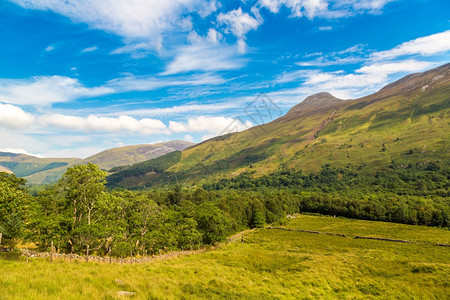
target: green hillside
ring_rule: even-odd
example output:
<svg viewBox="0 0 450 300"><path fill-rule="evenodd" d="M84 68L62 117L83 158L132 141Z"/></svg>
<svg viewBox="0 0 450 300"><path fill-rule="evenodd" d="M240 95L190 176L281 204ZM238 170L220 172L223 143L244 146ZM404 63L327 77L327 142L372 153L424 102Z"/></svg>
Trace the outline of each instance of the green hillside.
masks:
<svg viewBox="0 0 450 300"><path fill-rule="evenodd" d="M33 156L23 154L19 154L2 152L0 155L0 171L3 170L13 173L20 177L25 177L31 183L44 184L54 182L59 179L62 174L64 173L68 166L80 163L81 160L76 158L40 158Z"/></svg>
<svg viewBox="0 0 450 300"><path fill-rule="evenodd" d="M444 229L340 218L300 215L281 226L293 231L262 228L244 233L244 244L238 234L232 241L206 252L192 251L164 256L155 256L149 262L135 263L116 263L84 262L79 260L59 259L51 263L45 258L30 258L28 264L25 257L16 258L7 253L0 254L0 266L2 273L0 284L3 299L124 299L123 291L130 292L133 299L338 299L447 299L450 292L448 282L450 255L449 248L436 245L450 242L450 232ZM386 238L406 240L413 243L403 243L364 239L355 239L355 236ZM348 237L306 232L302 230L342 234Z"/></svg>
<svg viewBox="0 0 450 300"><path fill-rule="evenodd" d="M117 167L110 170L115 173L111 175L107 178L108 185L113 186L118 186L129 187L136 182L136 180L146 181L162 173L175 164L180 161L181 157L181 151L174 151L167 154L161 156L157 158L152 159L139 163L133 165L129 167Z"/></svg>
<svg viewBox="0 0 450 300"><path fill-rule="evenodd" d="M53 183L60 179L68 167L78 164L85 164L91 162L97 164L102 169L107 170L119 166L130 165L158 157L165 154L175 151L183 150L188 147L193 145L193 143L175 140L175 141L153 144L149 144L128 146L109 149L84 159L74 158L40 158L28 155L2 152L0 152L0 171L11 172L20 177L26 178L29 184L46 184Z"/></svg>
<svg viewBox="0 0 450 300"><path fill-rule="evenodd" d="M184 150L180 161L161 174L146 179L138 178L129 181L131 186L145 186L179 182L199 184L213 180L233 177L250 170L256 177L285 168L292 168L306 172L319 172L324 165L356 171L361 174L373 175L379 170L406 168L411 165L417 165L435 162L448 169L450 158L449 152L450 72L450 63L441 67L422 73L410 75L385 87L376 93L356 100L340 100L326 93L313 95L291 109L286 115L267 124L254 127L243 132L230 134L214 138Z"/></svg>
<svg viewBox="0 0 450 300"><path fill-rule="evenodd" d="M153 159L165 154L175 151L181 151L194 144L190 142L176 140L174 141L154 144L136 145L109 149L84 159L84 162L90 162L96 164L101 168L107 170L119 166L132 165L146 160Z"/></svg>

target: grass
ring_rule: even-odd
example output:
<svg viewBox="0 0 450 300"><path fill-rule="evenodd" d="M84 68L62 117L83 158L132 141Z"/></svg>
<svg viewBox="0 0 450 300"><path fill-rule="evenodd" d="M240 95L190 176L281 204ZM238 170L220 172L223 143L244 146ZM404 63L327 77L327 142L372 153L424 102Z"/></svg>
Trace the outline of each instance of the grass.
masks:
<svg viewBox="0 0 450 300"><path fill-rule="evenodd" d="M0 260L0 299L77 299L81 298L114 299L119 298L118 291L135 292L136 299L196 299L200 298L291 299L313 298L334 299L446 299L450 293L450 287L447 279L450 273L450 248L424 244L407 244L368 240L356 240L342 237L276 230L259 229L245 235L245 243L231 243L212 251L169 260L138 264L109 264L56 261L52 264L43 259L32 259L29 263L16 257ZM368 235L399 238L435 243L449 241L450 233L446 230L424 227L316 216L301 216L287 223L286 227L292 228L342 233L350 235ZM124 285L117 284L116 279L122 281Z"/></svg>
<svg viewBox="0 0 450 300"><path fill-rule="evenodd" d="M287 225L286 228L309 230L314 230L323 232L338 233L344 234L350 237L358 236L380 237L405 240L422 243L441 244L450 244L450 231L434 227L420 226L414 226L402 224L385 222L379 222L351 219L340 217L335 218L331 216L318 216L305 214L297 216L295 220Z"/></svg>

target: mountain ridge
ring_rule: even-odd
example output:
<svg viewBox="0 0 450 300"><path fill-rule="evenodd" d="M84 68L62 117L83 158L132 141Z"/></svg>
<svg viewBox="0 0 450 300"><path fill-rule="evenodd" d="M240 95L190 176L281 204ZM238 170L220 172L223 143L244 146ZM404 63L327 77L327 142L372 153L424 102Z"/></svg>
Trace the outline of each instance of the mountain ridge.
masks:
<svg viewBox="0 0 450 300"><path fill-rule="evenodd" d="M373 94L353 100L341 100L328 93L321 93L310 96L295 106L283 116L266 124L253 127L245 131L216 137L183 150L180 161L161 173L150 178L148 182L138 181L143 185L148 186L184 181L199 184L205 181L236 176L243 172L250 171L257 176L277 171L281 166L313 172L319 171L322 165L329 164L368 174L374 174L378 171L387 170L393 167L406 167L411 164L438 160L445 166L449 165L448 146L448 138L445 132L450 132L448 118L450 107L450 63L440 67L420 73L409 75L386 86ZM133 188L133 179L128 179L127 184Z"/></svg>
<svg viewBox="0 0 450 300"><path fill-rule="evenodd" d="M155 158L173 151L182 150L190 146L194 145L194 143L178 140L173 140L175 141L164 142L153 144L143 144L112 148L83 159L84 164L90 162L99 165L100 168L107 170L119 166L130 165Z"/></svg>
<svg viewBox="0 0 450 300"><path fill-rule="evenodd" d="M0 172L4 172L13 173L20 177L24 177L31 184L47 184L56 182L69 167L78 164L85 164L90 162L98 164L100 168L107 170L119 166L130 165L151 159L175 151L182 150L190 146L194 145L194 143L178 140L153 144L133 145L108 149L84 159L76 158L40 158L35 156L24 154L5 152L0 152Z"/></svg>

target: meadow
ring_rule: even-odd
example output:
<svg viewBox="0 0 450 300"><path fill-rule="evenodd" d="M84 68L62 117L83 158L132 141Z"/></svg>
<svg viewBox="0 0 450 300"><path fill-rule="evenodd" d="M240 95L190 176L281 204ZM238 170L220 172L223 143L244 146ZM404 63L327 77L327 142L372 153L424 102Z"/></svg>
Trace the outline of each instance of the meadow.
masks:
<svg viewBox="0 0 450 300"><path fill-rule="evenodd" d="M177 258L146 263L126 264L87 263L78 261L55 261L51 264L47 259L33 258L27 263L24 257L3 256L0 260L0 299L79 299L83 298L112 299L127 297L119 295L119 291L134 292L133 299L196 299L200 298L253 299L308 299L313 298L334 299L446 299L450 294L448 279L450 272L450 248L433 244L450 242L450 232L446 229L309 215L299 215L285 224L286 228L346 234L349 238L336 236L261 228L245 234L243 244L239 239L235 242L224 244L214 250ZM419 242L409 244L372 240L352 239L356 235L396 238Z"/></svg>

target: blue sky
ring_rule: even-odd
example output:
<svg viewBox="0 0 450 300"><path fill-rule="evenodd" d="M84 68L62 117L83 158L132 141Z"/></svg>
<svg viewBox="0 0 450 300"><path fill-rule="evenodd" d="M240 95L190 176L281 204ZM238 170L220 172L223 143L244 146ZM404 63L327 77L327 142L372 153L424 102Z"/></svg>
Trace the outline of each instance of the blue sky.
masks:
<svg viewBox="0 0 450 300"><path fill-rule="evenodd" d="M180 139L196 142L230 131L243 130L279 116L311 94L327 91L343 99L353 99L375 92L386 84L413 72L418 72L447 63L450 56L450 4L444 0L427 1L423 0L253 0L232 1L206 0L66 0L1 0L0 5L0 151L11 151L51 157L85 157L109 148L126 145L150 143ZM272 113L260 118L251 117L246 108L255 104L271 105Z"/></svg>

